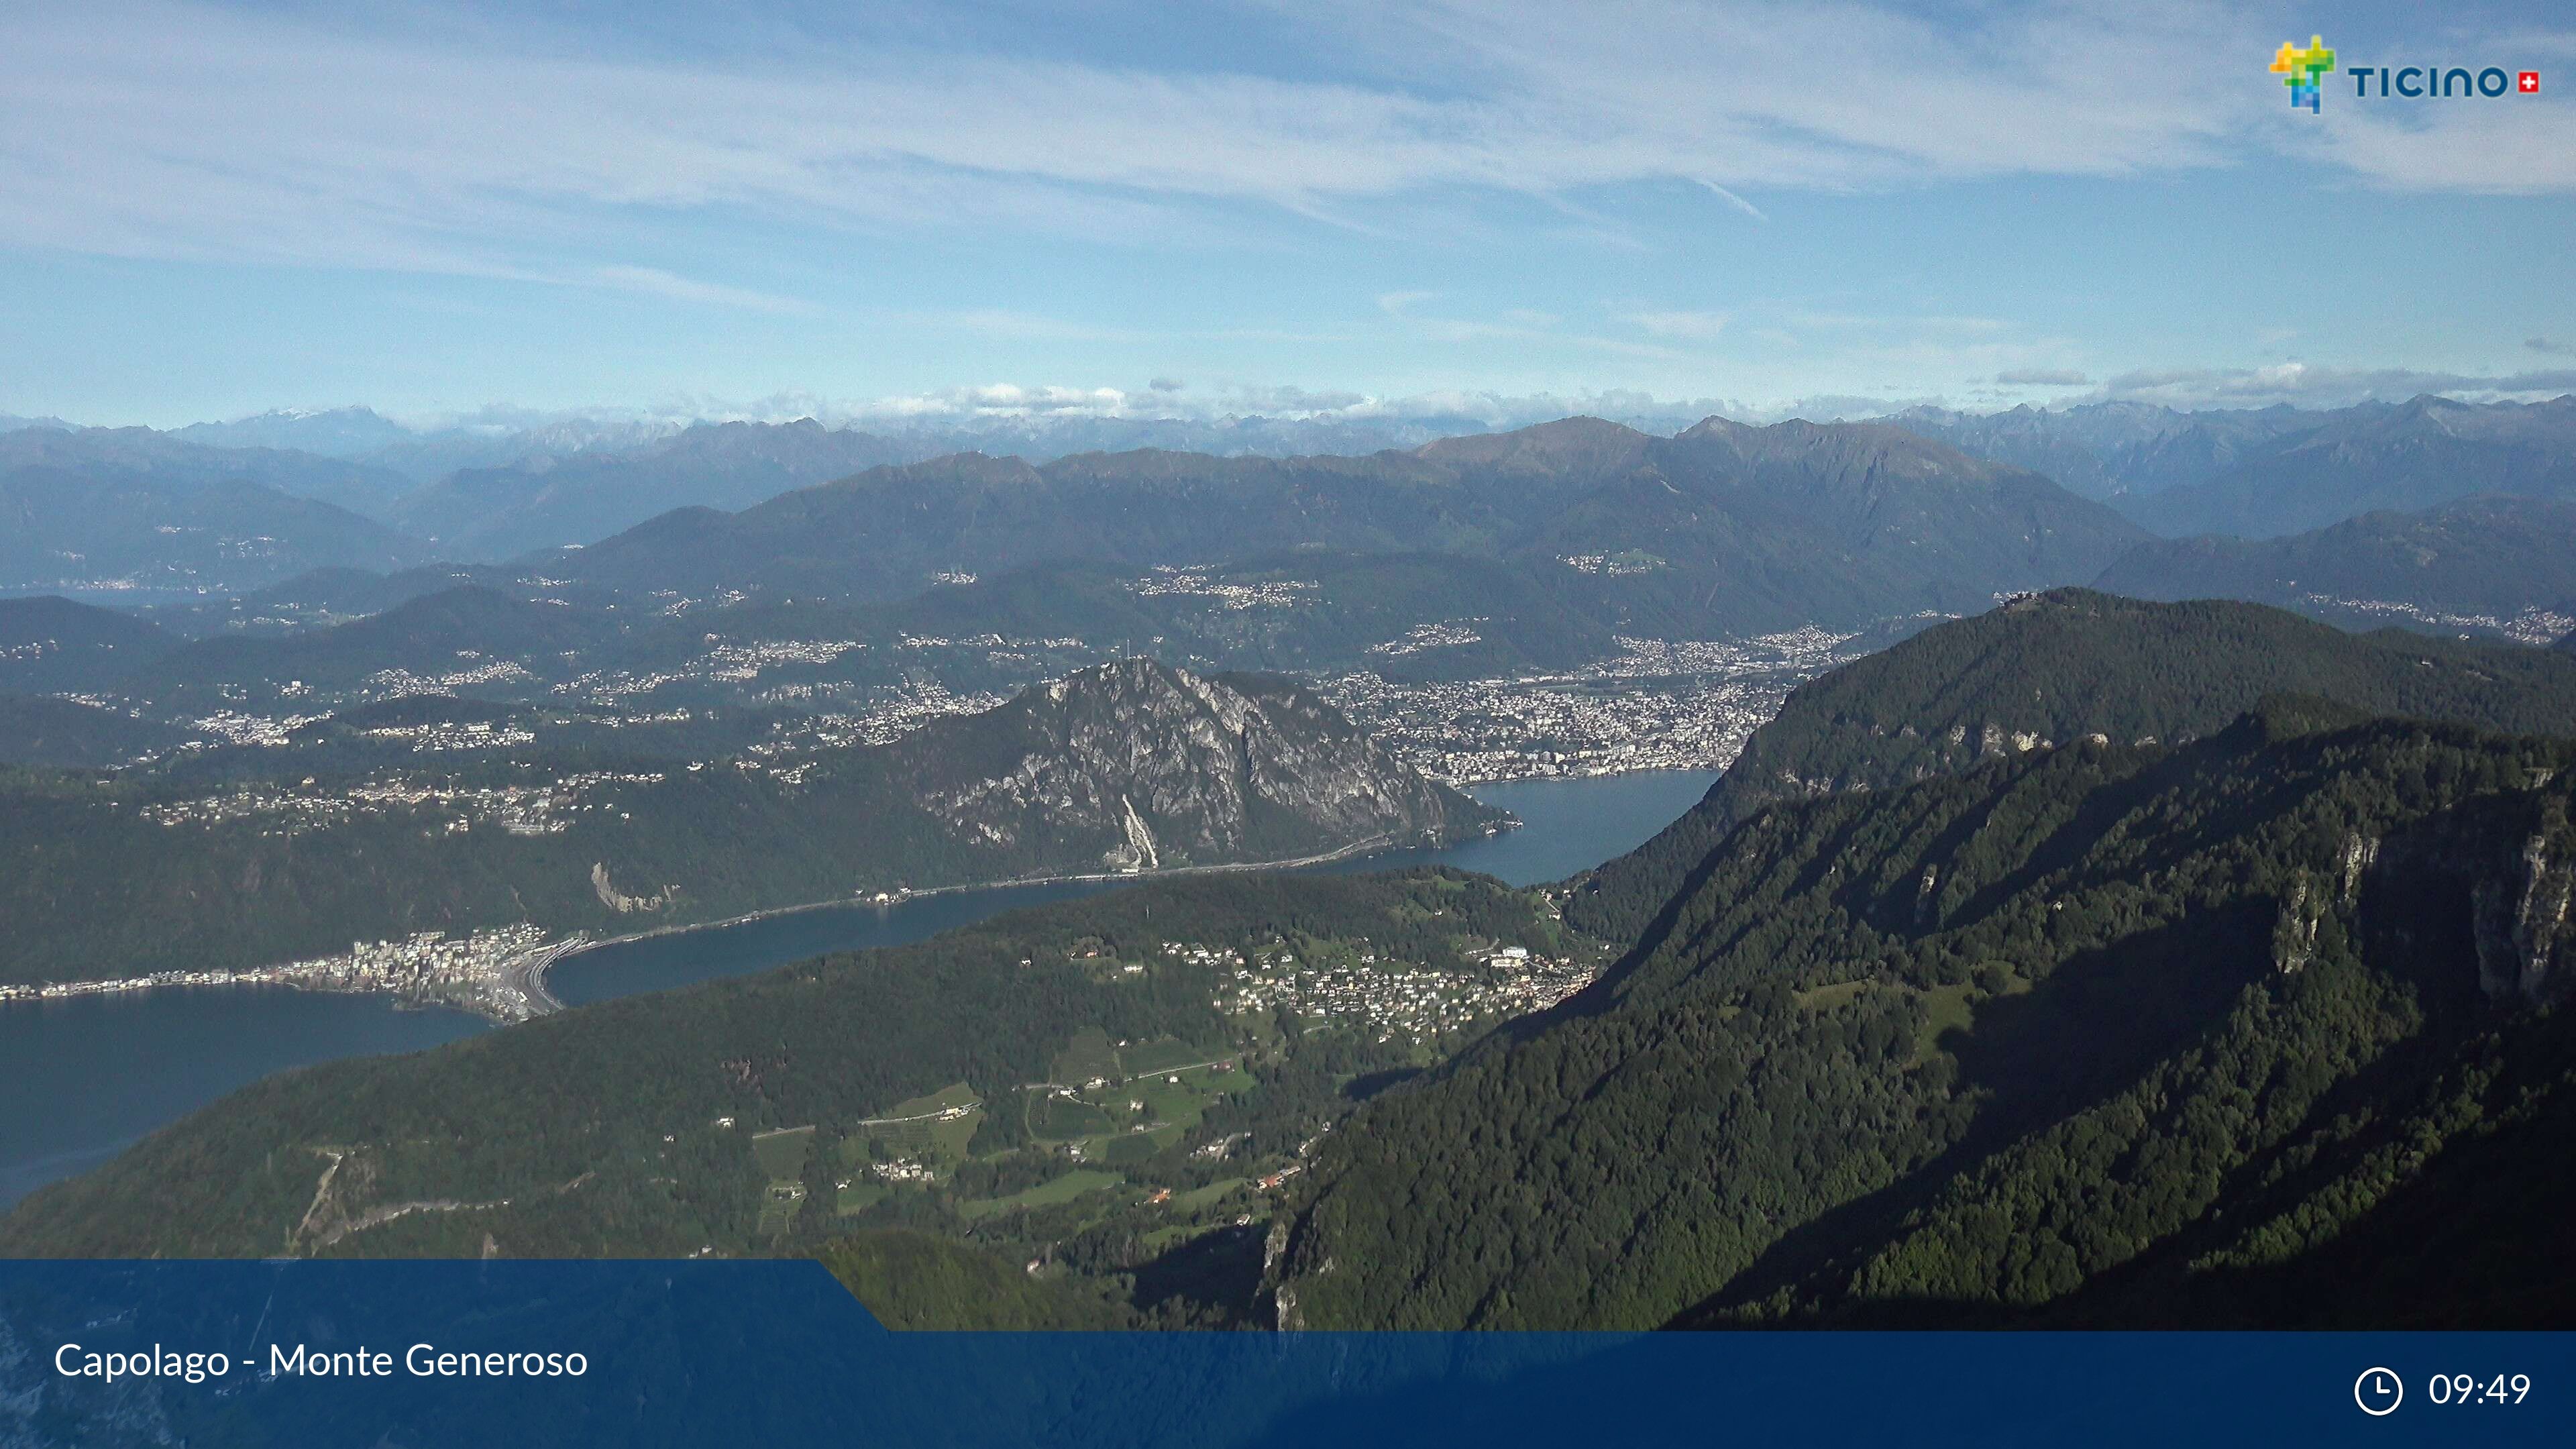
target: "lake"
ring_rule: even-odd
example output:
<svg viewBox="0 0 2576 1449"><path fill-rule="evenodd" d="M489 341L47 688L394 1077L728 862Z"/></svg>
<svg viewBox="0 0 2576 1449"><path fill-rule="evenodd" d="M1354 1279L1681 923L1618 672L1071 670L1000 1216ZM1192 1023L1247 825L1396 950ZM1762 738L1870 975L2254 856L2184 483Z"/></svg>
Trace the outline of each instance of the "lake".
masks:
<svg viewBox="0 0 2576 1449"><path fill-rule="evenodd" d="M345 1057L424 1049L495 1028L475 1017L440 1009L403 1009L386 998L246 987L178 989L0 1006L0 1208L44 1184L97 1165L145 1133L273 1071ZM887 907L840 905L619 943L566 959L548 975L552 992L570 1006L761 971L826 952L908 943L1015 908L1125 888L1125 881L993 887L926 897ZM1399 849L1313 869L1343 873L1442 863L1526 885L1563 878L1637 846L1697 802L1717 776L1711 772L1646 772L1586 779L1509 782L1474 787L1473 795L1522 817L1524 828L1442 849Z"/></svg>

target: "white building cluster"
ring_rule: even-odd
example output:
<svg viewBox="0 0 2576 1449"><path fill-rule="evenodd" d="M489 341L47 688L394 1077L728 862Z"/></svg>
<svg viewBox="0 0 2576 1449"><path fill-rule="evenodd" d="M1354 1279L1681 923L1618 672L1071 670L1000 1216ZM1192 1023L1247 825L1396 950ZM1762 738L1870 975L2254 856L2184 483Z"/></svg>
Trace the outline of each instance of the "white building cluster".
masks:
<svg viewBox="0 0 2576 1449"><path fill-rule="evenodd" d="M1318 691L1356 723L1426 775L1447 783L1597 775L1653 769L1724 769L1795 686L1858 655L1845 647L1856 637L1811 628L1747 641L1665 641L1621 638L1621 653L1574 672L1454 682L1397 683L1371 672L1319 680Z"/></svg>
<svg viewBox="0 0 2576 1449"><path fill-rule="evenodd" d="M489 825L520 835L560 834L582 813L602 811L630 818L612 798L585 798L613 787L659 784L665 776L651 771L597 771L577 773L539 784L473 785L391 776L322 791L309 779L299 786L250 787L194 799L156 802L141 807L142 817L169 828L193 825L208 828L238 820L273 816L275 834L292 835L348 823L363 817L426 812L442 815L438 828L456 832Z"/></svg>
<svg viewBox="0 0 2576 1449"><path fill-rule="evenodd" d="M47 1000L183 986L271 985L330 992L390 994L407 1000L451 1005L503 1021L523 1020L554 1009L555 1002L543 992L542 972L553 960L587 941L582 935L551 941L539 927L525 923L452 937L441 931L418 932L400 939L352 943L348 951L272 965L235 969L171 970L134 978L27 985L0 985L0 1002Z"/></svg>
<svg viewBox="0 0 2576 1449"><path fill-rule="evenodd" d="M1493 1023L1553 1005L1587 986L1597 975L1592 965L1536 954L1521 946L1491 947L1478 954L1469 970L1444 969L1401 961L1365 949L1338 965L1306 961L1284 946L1255 951L1248 960L1238 951L1191 946L1166 951L1223 968L1230 985L1213 1002L1219 1010L1238 1015L1270 1015L1284 1008L1317 1024L1354 1026L1373 1031L1378 1040L1436 1041L1466 1028Z"/></svg>

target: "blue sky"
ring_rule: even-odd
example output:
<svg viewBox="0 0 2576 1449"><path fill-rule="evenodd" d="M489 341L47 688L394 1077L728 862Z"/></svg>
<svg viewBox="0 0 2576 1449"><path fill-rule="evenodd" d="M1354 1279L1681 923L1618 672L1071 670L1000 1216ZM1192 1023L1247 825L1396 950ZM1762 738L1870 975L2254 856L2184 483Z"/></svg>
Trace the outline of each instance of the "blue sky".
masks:
<svg viewBox="0 0 2576 1449"><path fill-rule="evenodd" d="M354 401L423 421L495 408L858 418L997 408L1158 412L1370 408L1423 397L1515 419L1643 395L1751 416L2139 396L2184 405L2325 404L2432 389L2483 397L2576 391L2576 22L2554 7L2329 7L1459 3L787 5L730 13L559 2L525 6L53 6L0 21L0 413L160 425ZM2542 96L2407 104L2328 88L2324 115L2294 114L2265 66L2278 43L2321 31L2349 64L2499 65L2544 72Z"/></svg>

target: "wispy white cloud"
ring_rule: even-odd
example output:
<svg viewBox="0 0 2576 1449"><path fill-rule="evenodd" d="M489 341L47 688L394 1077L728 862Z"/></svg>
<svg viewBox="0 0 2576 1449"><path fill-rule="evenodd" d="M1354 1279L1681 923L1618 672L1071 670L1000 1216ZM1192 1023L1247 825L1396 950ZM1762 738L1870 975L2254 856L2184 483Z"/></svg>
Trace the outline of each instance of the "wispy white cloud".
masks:
<svg viewBox="0 0 2576 1449"><path fill-rule="evenodd" d="M2279 138L2284 150L2346 170L2370 187L2401 192L2455 192L2506 195L2563 194L2576 189L2576 109L2510 98L2490 103L2404 108L2372 107L2346 102Z"/></svg>
<svg viewBox="0 0 2576 1449"><path fill-rule="evenodd" d="M1769 217L1743 197L1731 190L1705 178L1696 178L1699 184L1745 214L1760 222L1768 223Z"/></svg>
<svg viewBox="0 0 2576 1449"><path fill-rule="evenodd" d="M670 300L777 313L812 312L811 303L749 289L694 280L656 268L627 265L606 265L570 276L565 280Z"/></svg>
<svg viewBox="0 0 2576 1449"><path fill-rule="evenodd" d="M820 420L828 424L897 431L981 422L1174 421L1202 423L1256 417L1293 422L1414 424L1453 431L1524 426L1580 414L1610 418L1653 431L1672 433L1714 414L1757 423L1792 417L1865 416L1923 399L1816 397L1764 404L1729 398L1662 397L1632 389L1519 393L1455 389L1389 394L1255 382L1167 389L1158 378L1141 387L1000 382L873 397L843 399L795 389L749 400L700 395L666 398L656 405L535 410L497 404L461 413L406 415L399 420L414 428L609 430L672 429L694 422Z"/></svg>
<svg viewBox="0 0 2576 1449"><path fill-rule="evenodd" d="M0 241L127 255L318 263L580 281L723 305L794 307L770 291L679 276L619 254L640 223L715 207L857 228L1006 227L1097 237L1162 238L1223 225L1212 209L1256 203L1339 227L1376 226L1393 200L1453 190L1542 198L1613 237L1571 199L1604 185L1664 179L1697 184L1757 217L1741 188L1845 190L2014 174L2122 176L2228 164L2284 148L2389 188L2549 192L2576 188L2576 112L2555 104L2454 107L2408 119L2338 107L2317 126L2283 126L2267 91L2210 57L2239 54L2267 33L2211 6L1975 6L1940 24L1895 5L1762 6L1643 0L1611 10L1539 0L1301 0L1295 18L1348 67L1331 79L1090 62L941 47L926 24L899 45L745 44L708 59L620 53L556 35L537 45L496 22L343 22L179 4L98 4L13 14L0 72ZM2152 86L2105 79L2099 65L2104 34L2116 34L2121 73L2156 77Z"/></svg>
<svg viewBox="0 0 2576 1449"><path fill-rule="evenodd" d="M1651 335L1696 341L1717 339L1731 319L1727 313L1695 310L1668 310L1628 314L1626 319Z"/></svg>
<svg viewBox="0 0 2576 1449"><path fill-rule="evenodd" d="M1893 388L1878 392L1820 393L1763 401L1731 397L1660 396L1635 389L1511 392L1455 389L1389 394L1255 382L1183 387L1166 377L1138 386L998 382L854 399L794 390L746 400L707 396L668 397L656 406L537 410L495 404L469 413L405 416L410 426L547 431L575 446L602 437L622 445L699 421L782 421L811 417L834 426L952 436L957 429L1006 428L1042 442L1049 430L1103 423L1221 425L1258 417L1281 425L1313 425L1317 438L1368 436L1330 430L1378 426L1381 441L1525 426L1574 415L1598 416L1667 436L1712 415L1760 425L1797 417L1817 422L1881 417L1916 405L1981 411L2012 406L2037 388L2082 386L2080 373L2035 369L2002 374L1957 396ZM2477 374L2285 364L2277 367L2175 369L2128 372L2104 379L2085 395L2056 397L2049 407L2113 400L2156 402L2183 410L2272 406L2328 408L2375 400L2396 401L2428 392L2475 401L2533 401L2576 391L2576 369Z"/></svg>
<svg viewBox="0 0 2576 1449"><path fill-rule="evenodd" d="M2000 318L1968 315L1901 313L1865 313L1795 310L1784 313L1784 320L1794 327L1822 330L1909 334L1989 335L2006 331L2009 325Z"/></svg>
<svg viewBox="0 0 2576 1449"><path fill-rule="evenodd" d="M1378 309L1418 338L1443 343L1469 344L1491 342L1536 343L1635 358L1669 362L1683 359L1687 355L1674 347L1594 334L1562 327L1558 316L1526 309L1507 309L1492 320L1437 315L1424 309L1439 298L1437 292L1405 291L1383 294L1375 299Z"/></svg>
<svg viewBox="0 0 2576 1449"><path fill-rule="evenodd" d="M2181 409L2272 406L2333 407L2374 400L2391 401L2432 393L2474 401L2539 400L2576 391L2576 369L2550 369L2484 374L2398 368L2351 368L2292 362L2270 366L2237 368L2191 368L2131 371L2107 378L2092 400L2124 399L2155 402Z"/></svg>

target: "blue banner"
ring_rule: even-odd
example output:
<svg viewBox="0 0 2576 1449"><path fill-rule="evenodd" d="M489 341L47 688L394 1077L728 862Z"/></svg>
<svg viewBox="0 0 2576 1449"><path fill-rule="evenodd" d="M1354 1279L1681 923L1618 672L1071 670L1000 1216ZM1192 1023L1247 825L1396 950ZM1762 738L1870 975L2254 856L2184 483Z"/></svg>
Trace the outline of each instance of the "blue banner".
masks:
<svg viewBox="0 0 2576 1449"><path fill-rule="evenodd" d="M886 1332L819 1266L800 1262L0 1263L0 1445L374 1446L879 1445L1264 1446L1704 1444L2070 1445L2564 1444L2576 1439L2576 1341L2562 1335L1861 1333L1575 1334L902 1334Z"/></svg>

